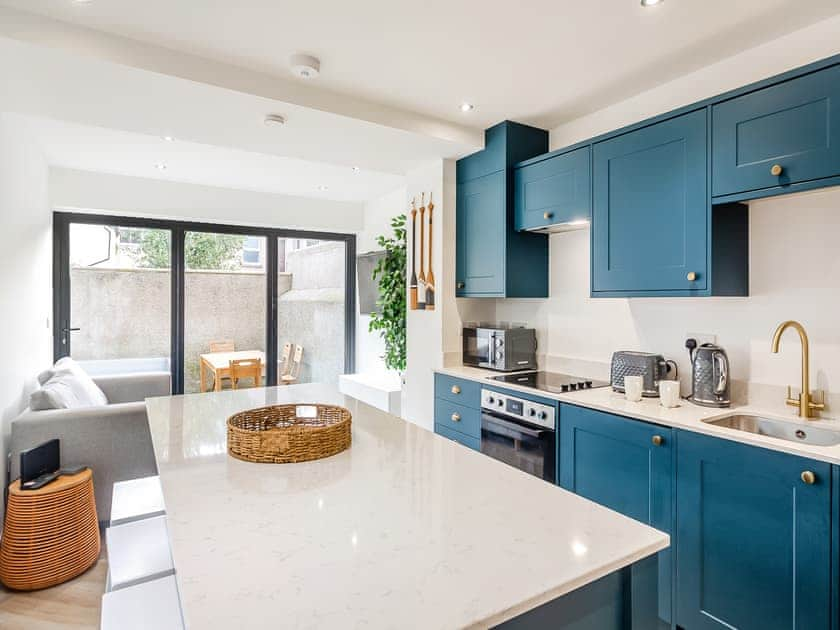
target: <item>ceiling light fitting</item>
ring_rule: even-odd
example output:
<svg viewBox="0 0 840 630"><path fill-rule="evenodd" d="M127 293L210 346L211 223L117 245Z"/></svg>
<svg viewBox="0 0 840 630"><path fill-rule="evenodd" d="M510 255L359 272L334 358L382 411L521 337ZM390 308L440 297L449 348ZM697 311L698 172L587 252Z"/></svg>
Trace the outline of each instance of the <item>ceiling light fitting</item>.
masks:
<svg viewBox="0 0 840 630"><path fill-rule="evenodd" d="M318 185L318 190L321 191L327 191L328 189L329 188L325 185L320 185L319 187Z"/></svg>
<svg viewBox="0 0 840 630"><path fill-rule="evenodd" d="M469 112L473 110L475 106L470 103L466 102L465 102L461 104L460 109L463 112Z"/></svg>
<svg viewBox="0 0 840 630"><path fill-rule="evenodd" d="M320 60L314 56L303 54L296 54L291 56L289 62L292 73L302 79L309 79L316 78L320 72Z"/></svg>
<svg viewBox="0 0 840 630"><path fill-rule="evenodd" d="M664 0L641 0L641 6L645 7L649 7L658 5L664 2Z"/></svg>
<svg viewBox="0 0 840 630"><path fill-rule="evenodd" d="M167 165L164 163L158 163L154 165L156 166L154 167L161 171L162 171L167 169Z"/></svg>
<svg viewBox="0 0 840 630"><path fill-rule="evenodd" d="M265 126L282 126L286 124L286 119L284 116L275 114L270 114L265 117L264 122Z"/></svg>
<svg viewBox="0 0 840 630"><path fill-rule="evenodd" d="M175 138L172 136L162 136L162 139L167 142L174 142Z"/></svg>

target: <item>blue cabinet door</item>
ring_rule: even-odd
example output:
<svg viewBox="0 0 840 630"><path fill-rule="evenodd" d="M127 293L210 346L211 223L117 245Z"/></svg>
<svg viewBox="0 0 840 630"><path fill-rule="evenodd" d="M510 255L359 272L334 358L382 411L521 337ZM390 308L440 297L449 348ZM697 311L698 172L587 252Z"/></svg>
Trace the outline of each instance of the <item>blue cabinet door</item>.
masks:
<svg viewBox="0 0 840 630"><path fill-rule="evenodd" d="M676 499L677 523L676 550L677 582L676 626L692 630L746 630L750 629L775 630L807 629L820 630L831 628L831 469L830 464L682 431L677 434L677 466ZM809 484L802 481L803 471L814 472L815 483Z"/></svg>
<svg viewBox="0 0 840 630"><path fill-rule="evenodd" d="M560 411L559 461L561 486L591 500L670 534L673 526L672 493L673 465L673 442L671 429L593 410L564 404ZM670 549L659 553L659 619L670 624L672 597L672 553Z"/></svg>
<svg viewBox="0 0 840 630"><path fill-rule="evenodd" d="M505 252L507 223L506 212L506 174L504 170L482 177L457 184L456 257L456 296L505 296Z"/></svg>
<svg viewBox="0 0 840 630"><path fill-rule="evenodd" d="M713 106L713 166L712 175L713 195L718 196L774 187L840 175L840 65L838 65L747 94Z"/></svg>
<svg viewBox="0 0 840 630"><path fill-rule="evenodd" d="M591 192L590 161L590 148L586 146L576 150L518 168L514 172L515 210L515 230L536 229L555 224L586 221L590 219Z"/></svg>
<svg viewBox="0 0 840 630"><path fill-rule="evenodd" d="M707 190L707 159L706 110L699 110L594 144L593 150L592 283L592 292L620 292L626 295L666 293L690 295L692 291L700 294L708 288L707 258L710 209Z"/></svg>

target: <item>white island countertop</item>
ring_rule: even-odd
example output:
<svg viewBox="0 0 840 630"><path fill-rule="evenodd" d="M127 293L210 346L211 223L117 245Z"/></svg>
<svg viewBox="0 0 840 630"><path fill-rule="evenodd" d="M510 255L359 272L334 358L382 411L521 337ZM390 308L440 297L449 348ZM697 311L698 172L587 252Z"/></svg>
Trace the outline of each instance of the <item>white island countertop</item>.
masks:
<svg viewBox="0 0 840 630"><path fill-rule="evenodd" d="M667 535L409 423L340 395L335 388L319 385L292 386L148 399L149 421L165 499L168 528L184 615L190 630L285 628L482 628L492 626L660 551L670 544ZM239 410L284 402L317 402L341 404L353 411L352 448L331 458L299 464L252 464L226 455L226 418Z"/></svg>

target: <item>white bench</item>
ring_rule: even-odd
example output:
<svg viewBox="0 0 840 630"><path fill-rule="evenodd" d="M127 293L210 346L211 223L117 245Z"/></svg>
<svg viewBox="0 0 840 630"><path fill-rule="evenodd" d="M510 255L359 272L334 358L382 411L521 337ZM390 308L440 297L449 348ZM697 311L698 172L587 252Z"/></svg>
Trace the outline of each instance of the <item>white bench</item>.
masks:
<svg viewBox="0 0 840 630"><path fill-rule="evenodd" d="M165 506L159 476L151 476L115 483L113 487L110 526L114 526L165 514Z"/></svg>
<svg viewBox="0 0 840 630"><path fill-rule="evenodd" d="M106 591L113 591L174 574L174 567L169 542L165 516L158 516L111 527L106 530L106 542L109 570Z"/></svg>
<svg viewBox="0 0 840 630"><path fill-rule="evenodd" d="M100 630L184 630L184 625L175 576L168 576L102 595Z"/></svg>

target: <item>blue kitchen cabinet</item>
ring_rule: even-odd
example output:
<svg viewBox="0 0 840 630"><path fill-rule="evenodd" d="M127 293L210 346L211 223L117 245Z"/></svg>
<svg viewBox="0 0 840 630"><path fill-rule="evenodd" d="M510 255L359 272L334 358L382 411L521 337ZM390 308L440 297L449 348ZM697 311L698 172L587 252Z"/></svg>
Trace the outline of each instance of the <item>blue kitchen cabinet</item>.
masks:
<svg viewBox="0 0 840 630"><path fill-rule="evenodd" d="M782 193L789 185L840 176L840 65L807 74L724 101L712 107L713 150L712 171L713 196L723 196L746 193L745 198L764 195L775 188ZM751 191L764 191L756 194Z"/></svg>
<svg viewBox="0 0 840 630"><path fill-rule="evenodd" d="M547 235L517 232L514 225L513 182L513 164L547 151L548 136L546 131L506 121L485 131L485 149L457 161L456 169L457 190L456 205L456 297L548 297L548 242Z"/></svg>
<svg viewBox="0 0 840 630"><path fill-rule="evenodd" d="M591 181L590 146L585 146L578 149L536 161L532 160L525 164L516 168L514 173L515 209L515 230L543 230L559 224L572 225L589 221L591 213Z"/></svg>
<svg viewBox="0 0 840 630"><path fill-rule="evenodd" d="M708 288L709 205L707 195L706 111L700 110L594 144L593 152L592 293L609 292L702 292Z"/></svg>
<svg viewBox="0 0 840 630"><path fill-rule="evenodd" d="M822 630L832 628L832 534L831 465L822 462L680 430L677 435L676 530L676 626L687 630L728 629L792 630L797 629Z"/></svg>
<svg viewBox="0 0 840 630"><path fill-rule="evenodd" d="M671 429L586 408L563 404L560 408L560 419L558 455L560 466L560 485L570 491L670 534L673 529L673 461L674 447ZM672 599L672 551L668 549L659 554L658 573L658 608L660 624L667 628L671 621Z"/></svg>
<svg viewBox="0 0 840 630"><path fill-rule="evenodd" d="M669 119L596 143L593 147L593 198L591 270L592 297L748 295L748 207L737 202L712 206L708 194L707 159L707 109L702 109Z"/></svg>
<svg viewBox="0 0 840 630"><path fill-rule="evenodd" d="M434 423L436 433L476 450L480 450L481 423L480 416L480 383L436 373L435 378Z"/></svg>

